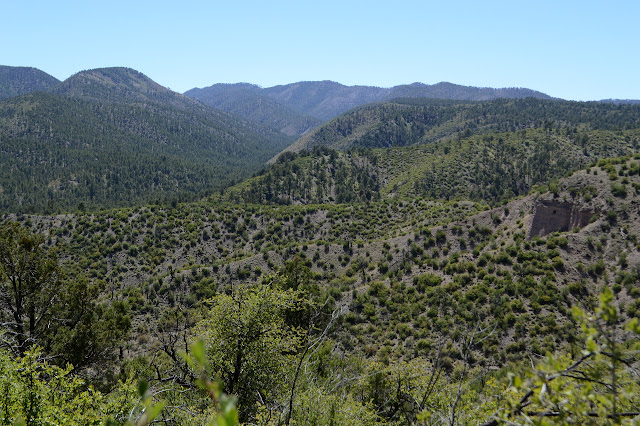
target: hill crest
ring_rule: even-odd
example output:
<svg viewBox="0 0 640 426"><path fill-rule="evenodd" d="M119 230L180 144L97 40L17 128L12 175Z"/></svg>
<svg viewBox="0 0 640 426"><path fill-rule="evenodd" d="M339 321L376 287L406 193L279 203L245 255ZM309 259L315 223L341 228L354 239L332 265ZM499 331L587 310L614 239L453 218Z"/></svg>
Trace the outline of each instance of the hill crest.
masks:
<svg viewBox="0 0 640 426"><path fill-rule="evenodd" d="M119 103L128 102L166 102L174 106L188 105L193 107L199 104L187 97L171 90L157 83L144 74L131 68L121 67L111 67L87 70L79 72L70 77L51 91L63 96L88 100Z"/></svg>
<svg viewBox="0 0 640 426"><path fill-rule="evenodd" d="M30 67L22 67L0 66L0 100L37 91L43 91L51 89L61 82L56 78L36 68Z"/></svg>
<svg viewBox="0 0 640 426"><path fill-rule="evenodd" d="M215 190L246 177L259 168L270 157L290 143L291 139L274 130L207 106L158 84L140 72L127 68L104 68L77 73L50 91L29 94L0 101L0 162L3 166L0 176L0 206L7 211L57 211L78 206L119 206L171 199L193 199L203 192ZM33 182L25 190L24 182Z"/></svg>

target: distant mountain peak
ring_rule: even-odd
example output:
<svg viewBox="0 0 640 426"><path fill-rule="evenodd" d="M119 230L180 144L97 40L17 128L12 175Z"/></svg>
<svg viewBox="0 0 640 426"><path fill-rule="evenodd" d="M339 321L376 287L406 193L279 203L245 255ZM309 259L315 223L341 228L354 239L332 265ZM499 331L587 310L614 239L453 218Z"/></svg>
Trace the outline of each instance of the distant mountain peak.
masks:
<svg viewBox="0 0 640 426"><path fill-rule="evenodd" d="M108 68L101 68L82 71L75 74L63 82L64 89L71 89L78 86L83 86L93 84L97 84L114 87L129 87L144 91L155 90L169 90L156 83L145 75L133 69L122 67L112 67Z"/></svg>
<svg viewBox="0 0 640 426"><path fill-rule="evenodd" d="M54 89L54 93L69 97L115 103L130 102L168 102L176 106L186 104L193 105L194 101L157 83L144 74L131 68L121 67L110 67L87 70L79 72L70 77Z"/></svg>
<svg viewBox="0 0 640 426"><path fill-rule="evenodd" d="M320 120L300 114L292 109L264 94L263 89L259 86L248 83L240 83L232 84L220 83L204 88L196 88L188 91L184 94L211 107L225 111L273 128L288 136L299 136L321 124Z"/></svg>
<svg viewBox="0 0 640 426"><path fill-rule="evenodd" d="M219 87L230 88L251 89L261 89L261 86L252 83L244 82L240 82L236 83L217 83L209 87Z"/></svg>
<svg viewBox="0 0 640 426"><path fill-rule="evenodd" d="M38 69L31 67L0 66L0 99L4 99L37 91L42 91L49 90L61 82L56 78Z"/></svg>
<svg viewBox="0 0 640 426"><path fill-rule="evenodd" d="M528 89L512 88L482 88L458 85L450 82L440 82L433 85L418 82L386 88L357 85L349 86L330 80L304 81L264 88L248 83L226 84L217 84L201 89L197 88L189 90L184 94L206 104L274 127L289 135L303 135L321 122L325 122L361 105L403 98L428 98L470 101L484 101L499 98L519 98L532 97L550 99L548 95Z"/></svg>

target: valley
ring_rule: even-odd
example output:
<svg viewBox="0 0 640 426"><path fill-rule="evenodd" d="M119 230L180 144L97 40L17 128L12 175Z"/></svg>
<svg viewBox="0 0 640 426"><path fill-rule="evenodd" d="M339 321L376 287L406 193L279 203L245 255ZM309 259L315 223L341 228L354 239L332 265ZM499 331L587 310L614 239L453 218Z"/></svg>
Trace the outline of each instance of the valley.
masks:
<svg viewBox="0 0 640 426"><path fill-rule="evenodd" d="M39 416L63 423L96 420L120 425L151 412L164 424L205 424L229 415L246 424L546 424L558 420L579 424L634 421L639 415L636 346L640 329L640 106L627 103L562 101L528 89L467 88L450 84L397 86L389 89L307 82L264 89L254 85L217 85L179 95L126 67L83 71L65 81L24 92L24 77L0 103L0 284L0 310L4 324L0 407L17 410L24 395L39 395ZM29 283L19 292L16 282Z"/></svg>

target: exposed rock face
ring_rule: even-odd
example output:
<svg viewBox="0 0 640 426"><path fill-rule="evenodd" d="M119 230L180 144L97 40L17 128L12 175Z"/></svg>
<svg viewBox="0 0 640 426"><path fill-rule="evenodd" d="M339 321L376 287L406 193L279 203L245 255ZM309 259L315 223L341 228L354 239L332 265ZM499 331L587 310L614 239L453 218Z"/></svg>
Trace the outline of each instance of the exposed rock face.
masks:
<svg viewBox="0 0 640 426"><path fill-rule="evenodd" d="M556 231L564 232L576 228L582 228L588 224L593 212L586 210L581 210L571 203L545 200L541 200L535 204L533 217L527 238L530 239L536 236L540 237Z"/></svg>

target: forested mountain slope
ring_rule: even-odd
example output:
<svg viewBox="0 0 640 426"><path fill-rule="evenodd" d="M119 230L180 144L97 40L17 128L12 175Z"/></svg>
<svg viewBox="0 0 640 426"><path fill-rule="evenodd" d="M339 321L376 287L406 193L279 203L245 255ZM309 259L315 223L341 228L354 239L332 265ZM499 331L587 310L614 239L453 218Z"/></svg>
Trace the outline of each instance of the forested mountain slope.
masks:
<svg viewBox="0 0 640 426"><path fill-rule="evenodd" d="M402 99L387 103L362 106L334 119L302 137L285 151L295 151L321 146L344 150L354 147L394 147L428 143L443 139L495 131L514 131L531 128L563 127L578 130L620 130L640 128L640 107L636 105L619 105L594 102L574 102L528 98L524 99L501 99L485 102L468 102L422 99Z"/></svg>
<svg viewBox="0 0 640 426"><path fill-rule="evenodd" d="M281 204L300 204L365 202L402 196L422 196L435 199L483 201L493 205L526 194L536 186L544 185L601 158L631 154L640 149L640 130L611 131L601 130L582 130L560 127L525 129L513 132L490 131L469 136L462 134L452 139L444 139L436 142L391 148L365 148L337 151L317 146L312 151L286 152L256 176L226 190L225 196L228 200Z"/></svg>
<svg viewBox="0 0 640 426"><path fill-rule="evenodd" d="M4 66L0 65L0 100L37 91L43 91L51 89L61 82L56 78L38 69L30 67L18 67Z"/></svg>
<svg viewBox="0 0 640 426"><path fill-rule="evenodd" d="M320 82L302 82L263 89L266 94L299 112L320 118L326 121L360 105L402 97L415 98L428 98L466 100L488 100L498 98L515 98L534 97L549 98L549 96L529 89L510 88L498 89L462 86L444 82L432 85L417 83L396 86L389 88L383 88L368 86L345 86L341 84L329 81Z"/></svg>
<svg viewBox="0 0 640 426"><path fill-rule="evenodd" d="M634 99L605 99L607 100L603 100L600 102L605 102L617 104L640 104L640 100Z"/></svg>
<svg viewBox="0 0 640 426"><path fill-rule="evenodd" d="M446 82L441 82L433 85L429 85L421 83L416 83L396 86L386 95L385 100L389 100L397 98L423 98L478 101L485 101L499 98L510 99L526 98L530 97L544 99L551 99L550 96L541 92L525 88L495 88L464 86Z"/></svg>
<svg viewBox="0 0 640 426"><path fill-rule="evenodd" d="M74 209L81 203L87 207L129 205L145 202L194 198L204 192L213 191L241 179L261 167L264 161L287 145L291 140L279 132L209 107L160 86L138 72L123 67L88 71L76 74L49 93L41 92L5 100L0 103L0 161L2 165L0 181L0 206L6 210L47 210L52 211Z"/></svg>
<svg viewBox="0 0 640 426"><path fill-rule="evenodd" d="M263 92L268 96L302 114L309 115L325 121L359 105L378 101L384 99L389 89L367 86L347 86L331 81L321 81L319 82L301 82L265 88Z"/></svg>
<svg viewBox="0 0 640 426"><path fill-rule="evenodd" d="M196 88L185 92L185 95L198 100L207 105L220 109L265 125L279 129L282 133L292 136L299 136L323 123L320 119L302 115L290 108L266 95L259 86L243 83L237 84L218 84L205 88L200 89Z"/></svg>

